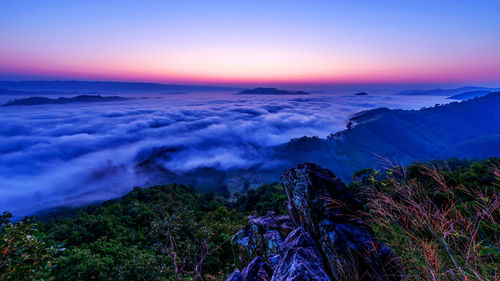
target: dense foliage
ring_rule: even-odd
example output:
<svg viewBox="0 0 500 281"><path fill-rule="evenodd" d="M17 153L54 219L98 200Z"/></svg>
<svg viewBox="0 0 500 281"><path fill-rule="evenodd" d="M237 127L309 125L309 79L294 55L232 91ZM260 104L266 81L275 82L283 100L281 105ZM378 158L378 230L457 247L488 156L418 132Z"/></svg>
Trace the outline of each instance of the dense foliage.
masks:
<svg viewBox="0 0 500 281"><path fill-rule="evenodd" d="M268 212L272 211L279 214L283 214L286 213L285 208L286 195L281 185L275 184L270 184L272 185L265 184L256 189L249 189L245 195L240 195L236 194L236 199L233 204L234 208L241 212L253 212L259 215L264 215Z"/></svg>
<svg viewBox="0 0 500 281"><path fill-rule="evenodd" d="M1 261L6 260L0 272L1 280L49 280L220 280L235 268L230 239L244 224L248 215L252 213L260 213L272 210L283 210L284 200L282 189L279 185L264 185L256 189L251 189L244 195L238 195L231 201L211 193L198 194L193 187L175 184L145 188L135 188L122 198L107 201L98 206L90 206L71 211L71 215L61 213L42 218L43 223L27 218L19 222L11 223L8 213L1 217L2 251ZM57 254L55 244L59 246Z"/></svg>
<svg viewBox="0 0 500 281"><path fill-rule="evenodd" d="M53 219L46 225L44 230L54 242L65 242L67 249L56 257L54 275L58 280L88 280L92 279L107 280L161 280L176 279L189 280L199 278L201 274L217 275L228 271L225 267L231 264L232 256L228 242L232 234L240 228L243 222L243 216L226 208L223 200L210 194L197 194L192 187L180 185L153 186L146 189L136 188L121 199L108 201L101 206L86 208L70 218Z"/></svg>
<svg viewBox="0 0 500 281"><path fill-rule="evenodd" d="M8 213L4 213L0 218L0 280L41 280L49 278L53 265L56 248L47 244L44 240L44 233L38 231L40 224L29 217L17 222L11 222L12 215Z"/></svg>

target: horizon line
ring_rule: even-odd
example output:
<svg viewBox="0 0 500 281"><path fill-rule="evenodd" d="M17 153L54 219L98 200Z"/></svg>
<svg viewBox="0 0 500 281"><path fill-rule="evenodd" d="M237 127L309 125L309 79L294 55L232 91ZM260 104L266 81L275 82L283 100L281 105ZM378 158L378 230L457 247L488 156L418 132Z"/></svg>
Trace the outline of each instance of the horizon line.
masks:
<svg viewBox="0 0 500 281"><path fill-rule="evenodd" d="M160 84L161 85L177 85L200 86L227 87L237 87L264 86L269 87L273 85L278 86L317 86L321 87L334 86L409 86L413 85L418 86L439 86L462 87L473 86L494 87L493 85L500 87L500 80L496 81L478 81L474 82L468 81L392 81L369 81L365 80L355 81L268 81L264 80L260 81L202 81L189 80L183 81L148 80L134 79L92 78L90 77L86 78L82 77L78 78L50 77L38 77L12 78L0 76L0 82L80 82L125 83Z"/></svg>

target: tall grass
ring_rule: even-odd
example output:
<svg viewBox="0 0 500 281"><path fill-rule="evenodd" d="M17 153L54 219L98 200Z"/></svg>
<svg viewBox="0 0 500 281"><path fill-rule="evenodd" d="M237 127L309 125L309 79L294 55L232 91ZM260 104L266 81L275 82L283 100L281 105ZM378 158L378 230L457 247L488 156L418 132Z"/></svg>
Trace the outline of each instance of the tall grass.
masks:
<svg viewBox="0 0 500 281"><path fill-rule="evenodd" d="M500 203L498 189L500 185L500 172L497 165L490 167L494 180L488 184L479 184L472 181L461 181L460 173L453 175L446 167L427 164L417 165L417 175L408 176L408 171L404 167L393 166L387 171L385 179L379 180L372 176L362 187L369 212L367 216L378 239L390 246L398 257L404 268L406 280L500 280L499 213Z"/></svg>

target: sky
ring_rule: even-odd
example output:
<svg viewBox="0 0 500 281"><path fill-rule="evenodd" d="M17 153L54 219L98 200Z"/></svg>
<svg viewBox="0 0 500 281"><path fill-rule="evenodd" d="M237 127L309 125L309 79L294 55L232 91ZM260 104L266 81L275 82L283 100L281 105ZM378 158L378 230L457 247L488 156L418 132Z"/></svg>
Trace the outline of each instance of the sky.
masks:
<svg viewBox="0 0 500 281"><path fill-rule="evenodd" d="M331 0L285 1L162 1L26 0L20 1L6 0L0 2L0 80L56 79L136 81L203 84L294 83L415 83L498 84L500 80L500 23L498 16L500 0L477 0L335 1Z"/></svg>

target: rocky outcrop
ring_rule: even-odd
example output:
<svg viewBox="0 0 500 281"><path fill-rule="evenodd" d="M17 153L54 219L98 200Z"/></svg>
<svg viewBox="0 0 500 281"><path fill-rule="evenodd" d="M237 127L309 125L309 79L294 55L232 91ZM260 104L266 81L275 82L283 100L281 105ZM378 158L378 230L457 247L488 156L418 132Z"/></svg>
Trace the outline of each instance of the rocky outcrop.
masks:
<svg viewBox="0 0 500 281"><path fill-rule="evenodd" d="M286 237L294 228L294 227L288 215L283 215L277 216L274 212L270 212L265 216L260 217L254 216L249 216L247 225L232 237L232 242L233 250L235 250L235 255L237 258L237 262L240 266L248 264L253 259L258 256L263 257L271 261L271 265L277 258L271 259L272 256L276 256L279 252L279 248L282 242Z"/></svg>
<svg viewBox="0 0 500 281"><path fill-rule="evenodd" d="M281 181L288 198L287 207L290 217L296 226L300 226L309 232L322 251L323 260L333 280L348 280L354 277L358 280L398 280L394 276L399 267L394 256L389 248L375 239L368 226L363 223L359 217L359 212L363 210L361 205L343 183L333 173L314 164L306 163L300 165L296 168L285 171L281 177Z"/></svg>
<svg viewBox="0 0 500 281"><path fill-rule="evenodd" d="M299 227L288 236L280 248L280 253L282 257L279 263L275 266L271 281L311 280L322 280L326 281L331 280L322 264L321 252L320 252L311 236L303 229Z"/></svg>
<svg viewBox="0 0 500 281"><path fill-rule="evenodd" d="M270 281L273 271L271 267L259 256L254 259L250 262L246 268L240 272L236 270L225 280L227 281Z"/></svg>
<svg viewBox="0 0 500 281"><path fill-rule="evenodd" d="M281 177L281 182L288 198L287 203L288 216L277 216L273 214L263 217L249 217L249 225L236 234L233 239L239 252L239 259L242 263L253 258L247 268L236 275L241 277L244 272L259 272L254 270L247 271L250 266L255 267L256 259L272 269L266 272L272 281L293 280L400 280L402 270L391 250L385 245L375 239L368 225L364 224L359 215L362 210L361 204L347 188L333 173L314 164L306 163L284 172ZM292 227L296 228L287 237L283 231ZM253 273L246 273L246 278ZM247 279L251 280L266 280L264 279Z"/></svg>
<svg viewBox="0 0 500 281"><path fill-rule="evenodd" d="M338 222L352 219L349 215L362 208L361 204L347 188L344 183L329 171L314 164L307 163L299 165L297 168L286 170L281 177L281 182L287 195L287 209L292 222L297 226L301 226L314 237L318 237L320 233L319 223L326 219Z"/></svg>

